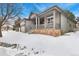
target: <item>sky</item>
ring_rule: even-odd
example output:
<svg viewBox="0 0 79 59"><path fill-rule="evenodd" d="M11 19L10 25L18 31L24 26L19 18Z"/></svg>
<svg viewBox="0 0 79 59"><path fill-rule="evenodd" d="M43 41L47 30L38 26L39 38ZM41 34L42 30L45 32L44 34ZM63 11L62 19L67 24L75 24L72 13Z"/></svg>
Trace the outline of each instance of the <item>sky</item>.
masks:
<svg viewBox="0 0 79 59"><path fill-rule="evenodd" d="M26 18L28 17L31 12L38 13L40 13L49 8L55 5L59 6L61 9L65 9L71 11L76 17L79 16L79 3L26 3L22 4L23 6L22 16Z"/></svg>

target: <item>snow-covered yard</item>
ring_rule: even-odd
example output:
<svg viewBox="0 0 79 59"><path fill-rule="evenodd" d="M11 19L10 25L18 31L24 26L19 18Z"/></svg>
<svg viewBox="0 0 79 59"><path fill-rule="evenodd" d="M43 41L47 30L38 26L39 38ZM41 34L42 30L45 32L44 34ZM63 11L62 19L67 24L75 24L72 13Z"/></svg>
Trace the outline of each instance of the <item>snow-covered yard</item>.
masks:
<svg viewBox="0 0 79 59"><path fill-rule="evenodd" d="M29 55L34 56L32 55L36 56L35 55L43 56L47 56L45 55L50 56L77 56L78 55L79 57L79 31L75 32L65 33L67 34L57 37L55 37L47 35L35 34L22 33L20 32L10 31L6 32L8 31L3 31L3 38L0 38L0 42L4 42L10 44L19 44L17 47L19 48L14 48L14 49L11 47L6 48L8 47L0 47L0 55ZM25 48L23 50L20 48ZM5 53L3 52L1 51L5 51Z"/></svg>

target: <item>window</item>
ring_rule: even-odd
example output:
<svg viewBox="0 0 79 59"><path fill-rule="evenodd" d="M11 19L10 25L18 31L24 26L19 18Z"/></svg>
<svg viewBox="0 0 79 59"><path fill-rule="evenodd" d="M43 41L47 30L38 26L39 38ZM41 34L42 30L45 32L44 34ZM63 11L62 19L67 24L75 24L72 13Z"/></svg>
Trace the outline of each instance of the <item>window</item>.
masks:
<svg viewBox="0 0 79 59"><path fill-rule="evenodd" d="M53 18L54 17L50 18L53 19Z"/></svg>
<svg viewBox="0 0 79 59"><path fill-rule="evenodd" d="M53 17L51 16L46 18L48 19L48 23L52 23L53 21Z"/></svg>
<svg viewBox="0 0 79 59"><path fill-rule="evenodd" d="M49 24L51 20L51 19L49 17L48 22Z"/></svg>
<svg viewBox="0 0 79 59"><path fill-rule="evenodd" d="M44 18L40 18L40 24L44 24Z"/></svg>

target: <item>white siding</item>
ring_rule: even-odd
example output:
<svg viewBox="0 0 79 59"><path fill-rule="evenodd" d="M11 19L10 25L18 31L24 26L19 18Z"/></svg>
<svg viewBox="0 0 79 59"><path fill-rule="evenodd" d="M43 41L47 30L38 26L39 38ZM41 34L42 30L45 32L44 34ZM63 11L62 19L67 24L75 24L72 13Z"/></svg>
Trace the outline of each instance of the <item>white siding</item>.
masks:
<svg viewBox="0 0 79 59"><path fill-rule="evenodd" d="M23 25L21 28L21 32L25 32L25 27Z"/></svg>
<svg viewBox="0 0 79 59"><path fill-rule="evenodd" d="M31 21L26 21L26 25L25 22L22 22L21 25L21 31L23 32L28 31L32 29L32 25L33 25ZM25 29L26 29L26 30L25 31Z"/></svg>

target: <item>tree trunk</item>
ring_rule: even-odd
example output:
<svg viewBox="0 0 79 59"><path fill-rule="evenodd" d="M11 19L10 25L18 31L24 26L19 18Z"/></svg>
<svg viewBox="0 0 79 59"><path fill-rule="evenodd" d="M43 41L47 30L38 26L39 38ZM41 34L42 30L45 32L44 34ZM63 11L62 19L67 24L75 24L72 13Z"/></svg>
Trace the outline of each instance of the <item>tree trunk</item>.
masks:
<svg viewBox="0 0 79 59"><path fill-rule="evenodd" d="M2 37L2 36L1 25L0 28L0 37Z"/></svg>
<svg viewBox="0 0 79 59"><path fill-rule="evenodd" d="M20 27L20 33L21 31L21 25Z"/></svg>

